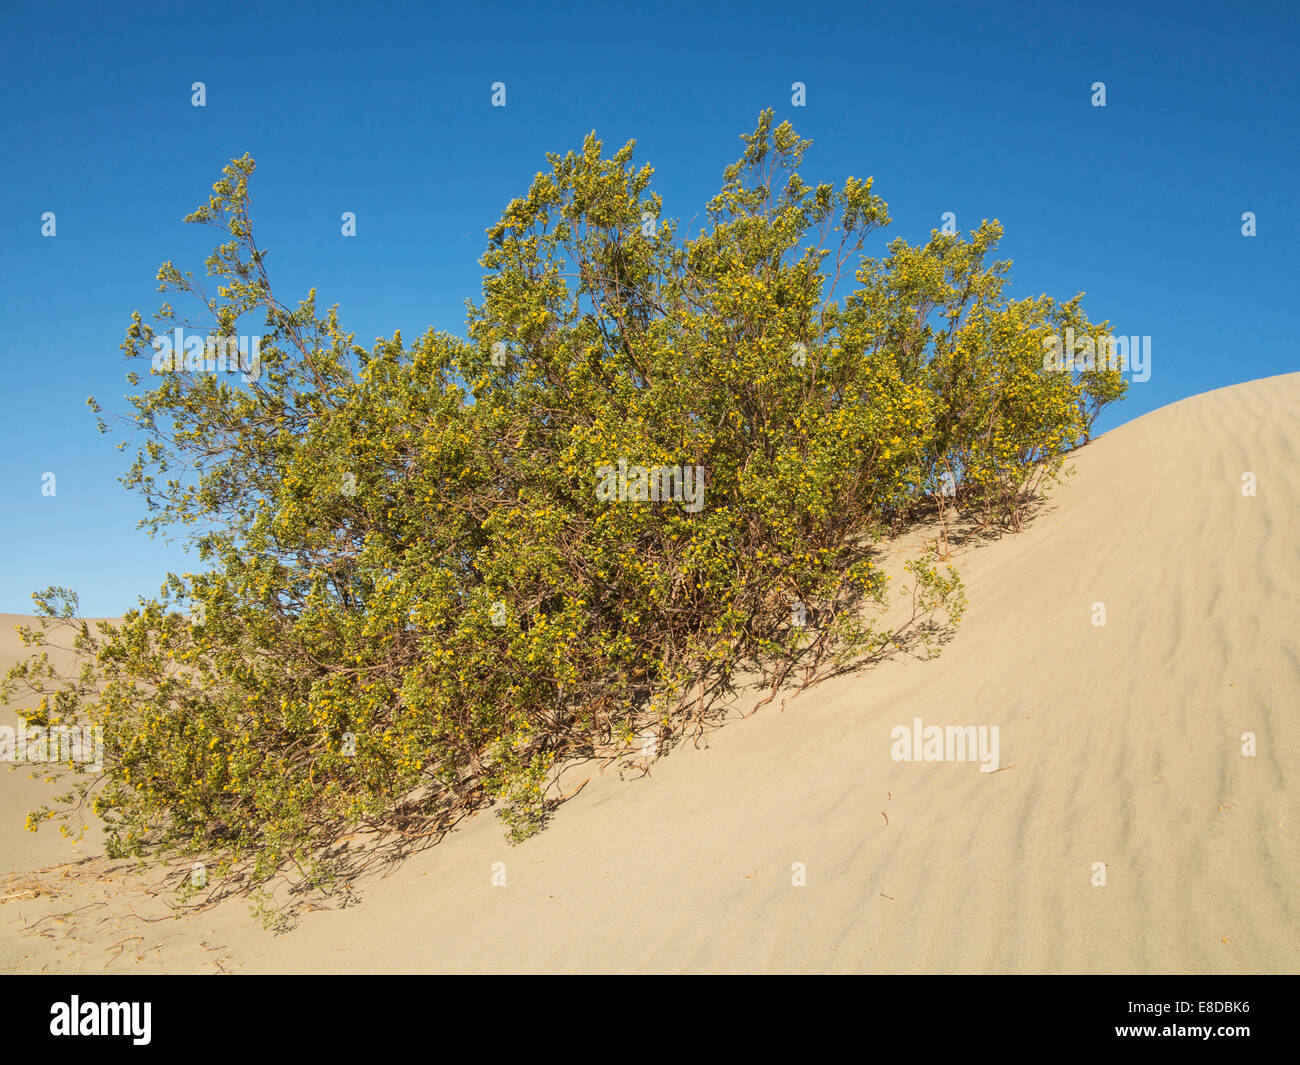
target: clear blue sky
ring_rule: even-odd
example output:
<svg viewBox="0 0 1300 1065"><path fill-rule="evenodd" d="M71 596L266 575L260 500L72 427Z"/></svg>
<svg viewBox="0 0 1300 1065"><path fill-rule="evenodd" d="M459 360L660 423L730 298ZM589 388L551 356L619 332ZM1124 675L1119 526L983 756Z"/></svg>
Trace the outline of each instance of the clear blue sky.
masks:
<svg viewBox="0 0 1300 1065"><path fill-rule="evenodd" d="M544 164L544 152L573 149L594 128L610 150L633 137L671 216L690 220L703 207L764 106L814 140L804 171L810 181L872 175L896 222L879 237L922 241L950 210L964 231L993 216L1003 221L1016 295L1087 293L1085 309L1120 333L1152 336L1153 375L1104 418L1103 429L1203 390L1300 368L1293 330L1300 268L1285 235L1296 222L1299 22L1294 3L871 3L628 4L501 1L489 4L25 4L1 15L0 300L5 519L0 525L0 611L29 612L31 591L54 583L75 587L87 613L119 613L192 560L135 529L143 504L116 482L127 461L96 429L84 399L93 393L109 411L126 410L120 343L131 312L157 309L154 273L164 259L200 273L214 233L182 222L232 156L255 155L254 216L281 300L295 300L314 284L363 344L399 329L410 339L429 326L463 333L466 298L478 298L485 229ZM356 211L358 237L341 237L339 216ZM507 107L490 107L490 85L506 82ZM192 82L207 83L207 107L190 106ZM791 107L792 82L807 83L807 107ZM56 212L57 237L41 237L42 212ZM1256 212L1258 236L1241 236L1242 212ZM1107 107L1090 106L1093 82L1106 83ZM41 495L43 472L57 473L57 496Z"/></svg>

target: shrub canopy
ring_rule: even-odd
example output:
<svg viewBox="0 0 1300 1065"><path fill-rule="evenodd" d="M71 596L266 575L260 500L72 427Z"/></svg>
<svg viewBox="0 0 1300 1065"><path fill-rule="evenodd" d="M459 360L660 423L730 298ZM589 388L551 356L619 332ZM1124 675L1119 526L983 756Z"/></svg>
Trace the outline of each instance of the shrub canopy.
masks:
<svg viewBox="0 0 1300 1065"><path fill-rule="evenodd" d="M766 112L725 177L701 232L688 240L662 212L649 167L634 168L632 143L608 157L593 133L578 152L555 156L489 232L481 303L471 304L466 338L431 331L410 345L398 334L366 351L310 296L292 308L275 299L250 218L251 157L234 160L190 221L216 227L223 240L206 262L215 293L167 262L160 287L198 301L197 325L164 305L151 326L135 313L124 344L140 451L123 483L144 496L150 533L176 526L192 535L204 569L170 577L161 594L95 634L75 617L75 596L54 588L36 597L44 618L71 622L89 662L77 679L59 678L40 657L13 668L9 683L38 693L32 723L91 720L105 728L107 760L89 787L115 855L168 847L252 860L250 884L314 860L351 825L398 825L409 812L499 796L515 838L537 826L556 761L614 745L648 723L669 744L692 724L704 683L750 663L776 682L801 655L844 666L902 647L906 636L872 621L887 597L869 545L949 498L981 522L1016 525L1041 478L1053 476L1124 382L1115 369L1045 370L1044 338L1064 331L1104 338L1074 300L1006 298L1008 262L990 261L1002 227L987 221L967 236L934 232L922 247L895 239L881 258L864 256L864 242L890 218L870 179L808 186L797 173L808 143ZM154 369L155 340L179 325L230 338L249 319L263 324L260 373L242 381L193 366ZM940 613L955 622L964 599L956 575L923 557L912 565L913 629L931 635ZM703 497L641 501L638 466L668 487L701 470Z"/></svg>

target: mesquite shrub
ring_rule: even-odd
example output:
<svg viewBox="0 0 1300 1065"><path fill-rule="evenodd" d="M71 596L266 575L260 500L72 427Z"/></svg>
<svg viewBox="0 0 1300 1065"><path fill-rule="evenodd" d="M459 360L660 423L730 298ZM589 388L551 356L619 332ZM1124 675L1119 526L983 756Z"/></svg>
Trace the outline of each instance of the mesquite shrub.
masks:
<svg viewBox="0 0 1300 1065"><path fill-rule="evenodd" d="M327 846L358 826L401 827L411 812L498 797L515 839L540 824L554 767L576 753L610 749L649 724L667 744L687 733L706 681L750 667L777 684L795 661L851 665L905 645L903 630L875 625L887 591L869 545L947 503L985 522L1017 526L1040 479L1053 476L1124 382L1116 369L1045 370L1044 338L1063 329L1102 338L1074 300L1004 298L1008 262L987 262L1002 229L988 221L967 237L934 233L922 247L895 240L881 259L864 255L864 241L890 219L870 180L807 186L797 172L808 142L764 112L693 239L681 238L628 145L607 157L595 136L549 165L488 232L483 291L462 338L438 332L363 349L311 295L293 307L276 299L250 220L251 157L232 161L207 202L187 218L223 234L206 264L210 287L166 263L157 280L202 312L193 322L166 304L149 325L135 313L122 348L133 368L130 422L144 441L124 483L145 497L147 530L187 530L204 565L97 632L76 617L75 595L57 588L35 596L44 621L25 635L37 647L66 622L87 662L77 678L62 678L39 656L11 669L8 688L34 692L29 724L90 720L105 729L106 763L78 787L108 825L110 853L202 852L254 885L295 867L317 877ZM228 339L250 320L263 328L256 374L213 373L200 355L158 360L159 339L178 326ZM957 575L922 556L911 565L912 630L927 638L958 619L964 599Z"/></svg>

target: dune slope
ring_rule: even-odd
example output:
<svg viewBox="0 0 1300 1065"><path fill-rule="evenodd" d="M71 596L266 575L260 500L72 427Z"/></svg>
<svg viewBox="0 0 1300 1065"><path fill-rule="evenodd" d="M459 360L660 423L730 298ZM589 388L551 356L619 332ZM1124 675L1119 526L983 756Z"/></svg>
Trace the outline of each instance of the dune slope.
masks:
<svg viewBox="0 0 1300 1065"><path fill-rule="evenodd" d="M240 903L176 923L135 928L120 896L104 891L105 931L80 930L76 943L21 933L70 898L17 900L0 907L0 969L191 969L235 971L538 971L1207 972L1300 971L1300 458L1300 373L1210 392L1153 413L1097 439L1072 459L1075 469L1021 534L962 548L955 558L972 604L958 634L935 661L896 661L807 690L711 734L708 750L677 749L636 782L596 776L542 834L512 849L490 813L363 887L359 906L307 914L294 932L277 938L261 930ZM918 717L926 724L998 726L998 772L981 772L976 763L894 761L891 730ZM140 933L149 949L112 953L123 930ZM1243 473L1256 475L1256 495L1242 495ZM493 886L494 863L504 863L505 886ZM1243 734L1255 736L1255 755L1243 754ZM5 817L22 820L4 792ZM4 849L21 845L6 828Z"/></svg>

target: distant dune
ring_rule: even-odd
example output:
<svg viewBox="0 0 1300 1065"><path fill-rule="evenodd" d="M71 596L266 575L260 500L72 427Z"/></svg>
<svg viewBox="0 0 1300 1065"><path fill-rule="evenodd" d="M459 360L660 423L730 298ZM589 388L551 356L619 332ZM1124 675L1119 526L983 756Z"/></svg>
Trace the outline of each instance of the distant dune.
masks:
<svg viewBox="0 0 1300 1065"><path fill-rule="evenodd" d="M23 869L37 868L103 852L98 831L92 831L75 847L59 835L57 828L48 826L36 834L25 829L26 815L62 789L42 783L39 765L27 764L15 767L10 763L0 762L0 875ZM35 619L29 616L0 613L0 677L15 662L28 657L30 651L22 645L14 626L35 623ZM0 726L20 727L21 723L10 707L0 704ZM49 657L56 668L67 671L73 656L52 651ZM17 698L14 705L25 706L28 702Z"/></svg>
<svg viewBox="0 0 1300 1065"><path fill-rule="evenodd" d="M597 774L540 835L512 849L490 812L360 888L359 906L305 914L295 932L273 937L237 901L177 922L141 923L161 905L115 862L5 878L14 897L0 905L0 970L353 971L1273 972L1300 971L1300 373L1210 392L1156 411L1099 438L1072 458L1078 473L1056 488L1023 533L960 548L955 559L971 600L965 622L937 660L898 660L777 700L710 735L709 749L678 748L634 782ZM998 772L981 772L977 763L894 761L892 729L923 724L998 726ZM56 835L22 833L23 815L38 785L0 771L0 871L48 866L74 856ZM1243 473L1255 474L1256 495L1242 495ZM496 862L505 863L505 886L492 886ZM1242 754L1244 733L1254 734L1256 754ZM807 885L792 885L801 862Z"/></svg>

